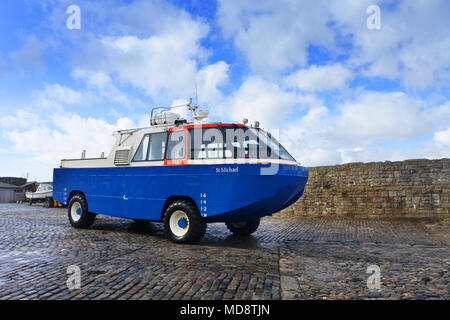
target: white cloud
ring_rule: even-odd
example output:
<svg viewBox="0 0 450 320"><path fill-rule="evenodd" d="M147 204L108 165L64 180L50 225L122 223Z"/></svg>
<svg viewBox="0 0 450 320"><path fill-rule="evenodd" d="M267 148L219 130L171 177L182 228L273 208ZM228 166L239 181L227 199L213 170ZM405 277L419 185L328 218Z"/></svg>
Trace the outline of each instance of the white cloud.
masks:
<svg viewBox="0 0 450 320"><path fill-rule="evenodd" d="M244 54L252 71L258 75L280 75L305 66L308 60L308 49L310 45L321 46L334 60L343 52L349 56L347 63L352 70L359 69L359 75L370 77L379 77L401 81L409 88L425 89L437 86L448 86L450 61L450 35L449 2L445 0L427 1L413 1L401 0L394 4L376 0L308 1L238 1L222 0L219 5L218 20L225 36L232 39L236 48ZM366 11L367 7L377 3L381 8L381 30L369 30L365 24L369 16ZM350 44L345 51L337 46L344 35Z"/></svg>
<svg viewBox="0 0 450 320"><path fill-rule="evenodd" d="M144 39L142 39L132 36L117 38L109 38L101 40L107 54L104 65L108 73L116 73L119 81L129 82L135 86L146 89L149 94L156 96L167 90L169 94L181 95L185 95L193 91L193 82L196 71L196 63L192 56L195 53L189 53L190 50L184 50L192 39L192 35L178 37L174 35L154 36Z"/></svg>
<svg viewBox="0 0 450 320"><path fill-rule="evenodd" d="M449 126L446 130L440 131L435 133L433 137L433 141L434 141L438 144L446 147L450 149L450 128Z"/></svg>
<svg viewBox="0 0 450 320"><path fill-rule="evenodd" d="M223 99L223 96L221 92L217 87L227 83L229 79L228 78L228 74L229 68L228 64L223 61L216 62L218 63L208 65L199 70L196 77L198 93L199 101L200 106L204 102L211 104L213 104Z"/></svg>
<svg viewBox="0 0 450 320"><path fill-rule="evenodd" d="M433 121L433 129L437 131L443 130L447 129L450 123L450 101L447 101L443 103L442 104L435 107L432 106L427 108L426 113L427 117Z"/></svg>
<svg viewBox="0 0 450 320"><path fill-rule="evenodd" d="M52 85L47 85L46 84L45 89L43 94L47 97L45 98L51 99L64 104L72 104L80 102L82 94L70 88L61 85L57 83L56 83Z"/></svg>
<svg viewBox="0 0 450 320"><path fill-rule="evenodd" d="M75 68L71 74L75 79L79 79L84 80L86 84L88 89L93 91L91 95L94 98L101 98L118 103L119 104L128 108L147 106L141 100L136 98L130 97L116 86L111 78L108 74L104 72L78 68Z"/></svg>
<svg viewBox="0 0 450 320"><path fill-rule="evenodd" d="M258 74L271 74L291 69L296 66L305 66L308 60L307 51L309 44L320 45L331 47L334 43L333 31L326 25L330 18L327 8L330 2L324 1L256 1L235 1L225 0L219 2L218 21L225 35L233 39L236 47L243 52L252 70Z"/></svg>
<svg viewBox="0 0 450 320"><path fill-rule="evenodd" d="M12 144L12 148L8 149L8 156L0 159L0 175L26 176L28 172L30 180L51 181L53 174L53 168L59 167L60 160L66 158L80 158L82 150L86 150L88 157L98 157L104 151L107 155L114 142L113 131L136 126L129 118L120 118L113 124L100 119L84 118L74 114L67 114L63 116L54 115L46 125L33 126L22 129L17 129L4 131L4 135Z"/></svg>
<svg viewBox="0 0 450 320"><path fill-rule="evenodd" d="M364 27L368 15L363 14L371 1L357 1L345 0L329 3L330 9L339 29L344 33L352 35L353 48L349 61L356 66L363 66L362 74L371 77L377 76L392 79L399 79L408 87L413 88L424 89L435 86L448 84L448 71L443 71L450 66L450 51L446 49L450 46L450 35L447 31L450 27L450 21L447 14L450 8L449 2L444 0L430 1L400 1L390 8L383 6L384 2L374 1L381 6L381 30L369 30Z"/></svg>
<svg viewBox="0 0 450 320"><path fill-rule="evenodd" d="M164 101L181 98L193 97L195 93L195 84L196 78L199 92L202 98L208 101L221 95L216 86L225 84L228 79L228 66L223 60L213 64L205 64L202 68L199 63L204 59L206 50L200 45L200 40L206 35L207 27L190 21L184 28L172 33L158 33L146 38L139 38L135 36L107 37L100 39L90 44L91 50L96 52L104 58L97 65L86 65L74 71L74 76L85 79L89 85L104 88L115 88L112 96L119 97L117 86L130 84L136 88L143 89L155 101Z"/></svg>
<svg viewBox="0 0 450 320"><path fill-rule="evenodd" d="M241 87L223 102L219 108L222 113L222 117L226 117L227 120L240 121L244 118L248 118L252 122L256 120L260 121L261 127L272 128L277 128L282 122L293 110L296 105L300 103L298 95L292 92L285 91L277 85L257 77L252 77L245 80Z"/></svg>
<svg viewBox="0 0 450 320"><path fill-rule="evenodd" d="M66 113L63 115L53 114L48 120L47 125L31 125L23 129L5 130L4 135L13 143L12 150L15 152L24 155L27 159L40 162L46 170L51 170L51 168L58 166L60 160L64 158L76 158L80 157L82 150L86 150L88 157L97 157L103 152L108 153L114 142L113 132L120 129L128 128L136 126L130 118L121 118L117 119L116 123L111 124L101 119L87 118L83 118L76 114Z"/></svg>
<svg viewBox="0 0 450 320"><path fill-rule="evenodd" d="M249 77L243 83L241 87L223 101L219 108L221 117L227 120L241 121L243 117L261 122L262 127L270 129L280 128L280 141L297 159L306 165L325 165L356 161L373 161L396 160L419 157L434 158L448 155L448 149L444 148L447 137L448 119L450 119L450 107L447 102L437 106L433 106L419 98L412 97L404 92L384 92L355 90L347 97L340 97L335 108L331 109L325 106L324 102L314 94L303 94L285 89L272 82L266 81L259 77ZM412 141L422 138L435 134L434 142L417 143ZM438 129L443 132L434 134Z"/></svg>
<svg viewBox="0 0 450 320"><path fill-rule="evenodd" d="M0 124L2 128L14 128L19 127L36 126L42 124L42 120L37 114L33 113L28 110L24 109L20 109L16 111L15 115L7 115L0 118Z"/></svg>
<svg viewBox="0 0 450 320"><path fill-rule="evenodd" d="M89 70L79 68L75 68L72 73L73 78L83 79L89 87L98 88L106 87L110 85L112 81L111 77L106 73L105 72Z"/></svg>
<svg viewBox="0 0 450 320"><path fill-rule="evenodd" d="M2 127L4 135L12 145L11 150L19 158L42 164L42 171L51 172L51 168L57 166L61 158L79 157L81 150L86 150L88 156L97 156L103 151L108 152L113 140L112 131L149 123L147 118L135 124L130 119L130 114L114 123L92 117L85 118L65 110L76 104L90 105L94 102L113 101L125 106L146 105L136 98L135 93L148 95L152 103L169 103L175 99L186 99L195 95L195 78L197 82L200 101L208 102L223 98L218 87L228 82L228 64L223 61L207 62L211 52L200 43L209 33L209 26L201 19L194 18L190 14L174 5L159 1L137 1L125 4L117 3L113 5L96 2L80 1L83 17L92 16L96 23L82 25L82 32L69 32L64 28L65 8L54 6L47 23L54 25L54 35L55 41L46 44L63 45L59 40L63 35L64 41L73 42L77 49L72 52L73 46L59 46L63 53L70 54L70 61L73 65L71 76L85 84L85 88L77 90L58 84L46 85L44 89L34 92L31 96L34 112L16 114L0 118L1 123L13 123L18 126ZM43 49L35 51L36 55L26 56L26 49L11 55L18 61L40 62L43 54ZM31 38L29 42L39 49L37 39Z"/></svg>
<svg viewBox="0 0 450 320"><path fill-rule="evenodd" d="M195 79L197 79L199 98L207 100L220 98L220 91L217 87L225 84L228 80L228 63L215 60L212 64L208 60L212 53L211 47L207 47L201 42L209 35L210 27L204 18L191 14L179 6L163 0L149 0L96 2L81 0L76 3L80 6L83 19L88 19L93 23L82 23L82 32L74 32L63 27L67 16L65 12L67 5L56 5L52 2L45 10L50 13L41 27L47 32L50 25L52 34L47 39L53 39L58 51L69 56L73 67L71 75L83 81L99 96L129 107L138 105L146 108L147 102L168 104L175 99L184 99L195 96ZM136 91L142 100L131 97ZM148 96L144 103L143 94Z"/></svg>
<svg viewBox="0 0 450 320"><path fill-rule="evenodd" d="M53 110L61 109L63 105L71 105L79 103L83 100L83 101L87 102L86 99L81 98L87 98L87 96L80 92L72 89L68 87L56 83L50 85L46 84L43 90L37 90L33 91L31 96L33 103L33 107L42 109L46 111Z"/></svg>
<svg viewBox="0 0 450 320"><path fill-rule="evenodd" d="M387 93L373 92L362 92L357 95L342 102L338 107L338 112L316 103L311 105L303 117L282 125L280 140L293 155L296 159L306 165L327 165L358 161L369 162L367 161L401 160L415 158L440 158L449 156L450 136L450 130L448 126L450 113L450 107L447 102L437 107L422 108L423 101L413 98L402 92ZM433 140L425 140L421 143L413 141L433 134Z"/></svg>
<svg viewBox="0 0 450 320"><path fill-rule="evenodd" d="M393 3L369 0L355 1L346 0L333 2L325 1L304 2L278 1L224 1L219 4L218 20L224 35L232 40L237 50L243 53L251 72L240 88L227 99L225 103L234 120L240 120L245 114L264 119L272 127L282 127L281 139L298 159L309 165L328 164L356 161L396 160L419 157L431 158L448 156L447 130L450 119L450 106L447 101L439 107L412 95L417 90L433 88L434 92L449 84L450 51L444 48L450 47L450 21L447 16L449 5L447 1L439 0L433 2L411 1L404 0ZM364 87L346 90L351 80L365 77L398 80L405 86L405 92L364 91ZM320 46L330 57L326 66L307 65L310 45ZM370 30L366 27L367 7L377 3L381 8L381 30ZM335 107L328 108L313 93L325 94L329 90L339 90L340 95L330 98ZM290 113L297 104L308 110L299 120L299 113ZM310 92L308 101L299 91ZM344 37L346 49L342 48ZM433 135L433 140L426 138Z"/></svg>
<svg viewBox="0 0 450 320"><path fill-rule="evenodd" d="M385 139L398 140L420 136L430 130L430 124L424 116L423 112L420 111L421 103L408 97L405 93L401 92L386 93L365 91L354 100L345 102L337 106L341 113L336 119L336 128L343 137L355 139L359 141L367 139L372 142L375 139Z"/></svg>
<svg viewBox="0 0 450 320"><path fill-rule="evenodd" d="M349 82L355 75L347 68L341 64L332 64L334 65L319 66L313 65L306 69L301 69L284 78L284 83L291 88L297 88L306 91L323 91L339 89L343 89L347 86Z"/></svg>
<svg viewBox="0 0 450 320"><path fill-rule="evenodd" d="M339 163L342 161L340 153L331 127L332 123L329 110L324 106L312 106L301 119L294 121L283 127L280 133L280 141L295 158L304 165L322 165L334 163Z"/></svg>
<svg viewBox="0 0 450 320"><path fill-rule="evenodd" d="M87 87L77 90L58 84L51 84L33 94L35 107L47 108L44 116L33 109L20 109L16 114L0 118L3 131L13 145L13 151L42 164L47 171L63 157L78 157L83 149L95 156L108 149L112 140L111 131L134 125L130 119L134 117L116 105L108 106L109 112L117 117L128 115L113 123L94 118L85 118L62 109L82 103L88 105L93 101L115 102L126 107L147 105L135 96L145 95L153 103L173 104L185 103L189 97L195 98L195 79L198 87L199 103L211 106L211 119L241 120L245 117L252 121L259 120L264 128L281 128L281 140L298 159L308 165L331 164L351 161L398 160L403 158L448 156L450 111L449 101L437 106L410 95L413 89L449 87L450 45L448 2L444 0L428 2L402 0L395 3L372 0L313 1L220 1L217 18L223 33L247 61L246 65L232 54L220 54L225 61L208 62L215 44L207 48L203 39L218 40L211 33L208 23L171 4L160 1L134 1L130 3L111 2L107 4L80 0L83 17L91 16L96 23L83 23L82 32L68 32L63 26L67 15L59 8L46 23L53 23L57 34L76 45L71 61L73 65L71 76ZM25 46L10 55L13 60L29 67L40 66L44 52L51 45L32 36L25 39ZM378 77L401 81L406 87L404 92L365 92L363 87L345 91L352 78ZM381 4L381 30L368 30L366 26L366 8L371 4ZM325 65L308 65L310 45L319 46L330 58ZM230 73L237 89L226 97L221 90L229 83ZM407 146L401 144L428 136L425 143L415 141ZM330 96L330 90L339 90L340 95ZM345 49L340 46L344 37L348 42ZM147 118L142 120L137 126L149 123ZM325 99L337 107L325 106ZM75 47L67 45L67 53ZM58 110L58 115L49 112Z"/></svg>

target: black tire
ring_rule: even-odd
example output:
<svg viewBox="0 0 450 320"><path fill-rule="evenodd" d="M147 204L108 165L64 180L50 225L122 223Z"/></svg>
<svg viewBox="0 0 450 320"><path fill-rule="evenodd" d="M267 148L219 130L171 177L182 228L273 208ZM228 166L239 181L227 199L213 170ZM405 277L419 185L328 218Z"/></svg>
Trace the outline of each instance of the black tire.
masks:
<svg viewBox="0 0 450 320"><path fill-rule="evenodd" d="M132 219L132 225L131 223L132 228L135 228L140 229L145 228L148 224L149 226L149 222L148 220L138 219Z"/></svg>
<svg viewBox="0 0 450 320"><path fill-rule="evenodd" d="M68 214L69 220L72 226L76 228L89 228L93 223L95 219L95 214L88 211L87 203L83 195L79 194L75 194L70 200L68 206ZM75 213L78 209L79 213ZM73 218L77 215L77 219Z"/></svg>
<svg viewBox="0 0 450 320"><path fill-rule="evenodd" d="M164 213L164 217L163 219L165 231L172 242L179 243L188 243L192 244L197 243L202 239L206 231L206 223L202 218L195 204L188 200L176 200L168 206ZM182 234L177 234L176 225L174 228L170 218L175 214L180 215L184 214L185 216L179 220L181 220L187 217L186 226L179 228L187 230L179 230L186 233Z"/></svg>
<svg viewBox="0 0 450 320"><path fill-rule="evenodd" d="M148 220L142 219L132 219L133 223L140 224L144 224L148 223Z"/></svg>
<svg viewBox="0 0 450 320"><path fill-rule="evenodd" d="M249 235L255 232L258 228L260 224L260 219L257 219L253 220L238 222L226 222L226 225L229 230L230 231L234 234L239 235Z"/></svg>

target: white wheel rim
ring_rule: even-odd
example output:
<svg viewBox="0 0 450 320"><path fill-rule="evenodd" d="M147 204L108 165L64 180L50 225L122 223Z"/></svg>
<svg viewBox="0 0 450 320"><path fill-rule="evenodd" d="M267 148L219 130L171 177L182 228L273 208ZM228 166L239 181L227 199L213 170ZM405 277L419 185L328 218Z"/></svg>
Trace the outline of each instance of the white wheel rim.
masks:
<svg viewBox="0 0 450 320"><path fill-rule="evenodd" d="M71 207L71 217L74 222L77 222L79 219L80 221L82 211L81 204L78 202L74 202Z"/></svg>
<svg viewBox="0 0 450 320"><path fill-rule="evenodd" d="M171 216L169 222L170 229L173 234L178 237L182 237L183 236L188 232L189 228L189 219L185 212L178 210L171 214Z"/></svg>

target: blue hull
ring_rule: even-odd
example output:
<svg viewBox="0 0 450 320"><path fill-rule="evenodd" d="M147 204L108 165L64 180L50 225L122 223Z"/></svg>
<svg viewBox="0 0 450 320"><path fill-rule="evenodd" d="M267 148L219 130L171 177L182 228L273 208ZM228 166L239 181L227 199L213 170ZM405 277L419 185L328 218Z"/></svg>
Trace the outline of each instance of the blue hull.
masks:
<svg viewBox="0 0 450 320"><path fill-rule="evenodd" d="M308 168L292 165L280 165L277 175L260 175L260 169L265 166L261 164L237 164L229 165L222 164L218 165L190 165L168 166L96 168L54 168L53 187L53 197L62 204L67 204L70 193L74 191L84 192L90 212L126 218L161 221L166 200L170 197L176 196L189 197L194 201L207 222L218 222L250 220L269 215L285 208L301 197L308 178Z"/></svg>

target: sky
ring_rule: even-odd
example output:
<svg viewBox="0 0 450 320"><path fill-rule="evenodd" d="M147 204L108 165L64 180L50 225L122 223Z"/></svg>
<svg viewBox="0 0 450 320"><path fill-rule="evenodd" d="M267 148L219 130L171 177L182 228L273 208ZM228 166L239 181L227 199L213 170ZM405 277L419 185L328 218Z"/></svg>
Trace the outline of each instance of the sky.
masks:
<svg viewBox="0 0 450 320"><path fill-rule="evenodd" d="M3 0L0 9L0 176L17 176L40 181L52 180L52 169L59 166L60 159L80 157L83 149L89 157L97 157L103 152L108 154L114 141L113 130L148 126L151 107L183 104L192 97L201 108L210 110L210 121L260 121L261 127L278 133L279 140L300 163L307 166L331 165L352 162L391 161L420 158L436 159L450 157L450 2L446 0L352 1L229 0L217 1L107 0L103 1Z"/></svg>

